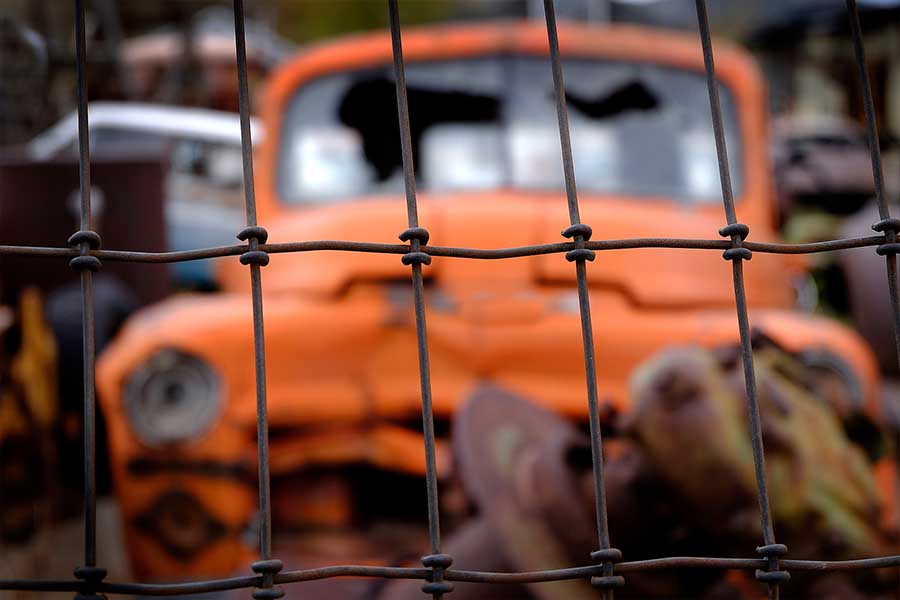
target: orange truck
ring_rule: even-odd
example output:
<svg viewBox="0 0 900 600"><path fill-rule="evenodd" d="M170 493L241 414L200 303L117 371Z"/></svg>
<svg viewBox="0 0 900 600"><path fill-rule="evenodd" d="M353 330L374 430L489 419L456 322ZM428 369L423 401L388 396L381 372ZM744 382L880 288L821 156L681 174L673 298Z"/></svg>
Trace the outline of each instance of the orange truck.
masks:
<svg viewBox="0 0 900 600"><path fill-rule="evenodd" d="M271 462L276 543L281 532L339 530L371 522L380 513L421 515L424 464L414 322L409 272L396 255L309 252L274 255L263 272ZM136 314L100 359L98 382L101 407L108 424L112 469L136 574L152 580L229 573L252 560L256 503L255 402L249 274L234 257L220 264L218 294L177 296ZM411 29L403 34L421 219L434 245L489 248L514 247L562 240L559 233L568 225L546 31L540 23L514 22ZM560 34L582 220L593 227L594 239L650 237L713 238L724 219L701 51L696 37L616 25L604 28L561 23ZM389 35L377 32L312 47L276 70L260 104L267 135L256 155L259 220L269 231L269 242L331 239L390 242L407 227ZM503 260L436 259L424 272L440 477L452 482L447 425L454 411L477 386L490 381L578 421L588 419L574 269L560 254ZM637 365L670 344L729 344L738 339L730 266L718 252L680 248L601 252L589 269L600 396L607 419L629 408L628 377ZM804 274L795 257L757 253L745 268L751 324L778 343L835 374L860 404L876 410L879 377L870 351L855 333L835 322L795 310L794 280ZM721 43L716 56L739 220L751 228L751 239L776 240L772 174L767 154L766 97L760 76L746 53ZM352 550L344 544L339 559L346 562Z"/></svg>

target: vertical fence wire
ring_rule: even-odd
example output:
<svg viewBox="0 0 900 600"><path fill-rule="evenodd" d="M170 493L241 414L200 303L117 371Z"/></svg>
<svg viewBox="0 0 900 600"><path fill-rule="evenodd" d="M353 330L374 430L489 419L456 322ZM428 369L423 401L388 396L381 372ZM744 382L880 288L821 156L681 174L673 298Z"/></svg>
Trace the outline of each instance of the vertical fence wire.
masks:
<svg viewBox="0 0 900 600"><path fill-rule="evenodd" d="M875 189L875 197L880 220L872 226L873 230L884 234L886 242L876 248L877 254L884 256L889 292L893 314L894 338L898 363L900 363L900 290L898 290L897 253L900 246L897 242L897 235L900 230L900 219L891 216L884 183L883 169L877 123L863 39L863 34L856 0L846 0L846 5L864 109L867 140ZM900 470L900 447L895 447L895 464ZM900 487L896 496L900 499Z"/></svg>
<svg viewBox="0 0 900 600"><path fill-rule="evenodd" d="M101 268L99 259L89 255L90 250L100 248L100 238L92 229L90 149L89 137L85 14L84 0L75 0L75 23L79 158L80 229L69 240L69 244L78 248L79 256L70 260L70 266L80 273L82 305L83 399L83 504L84 561L82 566L75 570L75 576L86 583L76 597L94 598L95 585L105 577L105 571L97 566L96 506L96 406L94 385L95 341L93 285L93 273Z"/></svg>
<svg viewBox="0 0 900 600"><path fill-rule="evenodd" d="M94 426L95 420L95 407L93 382L94 364L94 339L92 289L92 272L84 269L81 273L82 297L82 327L83 343L84 447L85 462L84 483L84 549L85 565L92 566L96 564L96 498L94 460L95 456ZM91 209L91 179L86 78L85 35L85 20L83 0L76 0L77 103L80 175L79 179L80 205L80 229L86 231L91 229L92 218Z"/></svg>
<svg viewBox="0 0 900 600"><path fill-rule="evenodd" d="M734 290L750 424L752 449L757 487L762 532L764 544L756 550L768 560L766 571L757 570L756 579L768 585L768 595L771 600L778 600L780 593L779 584L789 580L789 573L780 570L779 558L787 553L786 546L776 543L769 501L761 421L754 370L751 337L743 274L743 261L751 259L751 250L742 247L742 243L749 233L749 228L737 220L734 202L722 113L719 96L706 0L696 0L696 6L718 162L723 200L727 223L719 232L722 237L731 237L732 247L724 252L723 257L732 263Z"/></svg>
<svg viewBox="0 0 900 600"><path fill-rule="evenodd" d="M587 224L581 223L579 209L569 127L563 74L559 46L554 0L544 0L544 6L561 149L570 226L562 232L563 237L572 238L576 247L565 255L568 261L575 262L587 390L594 484L596 519L600 549L592 553L592 558L603 565L603 576L591 578L591 584L601 590L604 599L612 600L614 588L624 585L624 577L614 575L614 563L622 560L621 551L610 546L603 469L603 457L597 386L595 353L586 266L586 261L595 259L595 252L585 247L585 242L591 238L592 230Z"/></svg>
<svg viewBox="0 0 900 600"><path fill-rule="evenodd" d="M244 0L233 0L241 140L244 196L247 227L237 234L238 239L247 241L248 249L239 259L242 264L249 265L251 280L252 313L256 392L259 513L258 519L260 559L252 563L252 569L263 576L261 587L253 592L253 596L258 600L283 597L283 590L274 587L274 577L283 567L282 561L272 558L272 531L266 377L266 367L261 268L269 263L269 255L258 248L267 241L267 231L258 225L257 219L250 120L250 105L246 46Z"/></svg>
<svg viewBox="0 0 900 600"><path fill-rule="evenodd" d="M866 129L875 189L875 194L880 220L873 225L873 230L884 233L887 242L879 246L875 252L885 257L888 285L893 310L895 349L900 363L900 296L898 296L898 282L896 254L898 250L897 235L900 230L900 220L891 216L885 188L880 146L874 104L868 72L861 25L856 0L846 0L849 21L864 109Z"/></svg>
<svg viewBox="0 0 900 600"><path fill-rule="evenodd" d="M400 27L398 0L388 0L393 61L405 188L408 228L399 235L401 241L409 242L410 251L401 258L404 264L411 267L418 354L426 469L426 485L430 554L422 558L423 564L431 569L429 580L423 587L423 591L438 599L452 590L452 584L443 580L443 573L452 563L452 557L441 553L441 547L435 447L435 440L430 368L425 311L424 288L422 266L430 264L431 258L423 249L429 241L429 234L426 229L419 226L414 161L411 138L408 99Z"/></svg>

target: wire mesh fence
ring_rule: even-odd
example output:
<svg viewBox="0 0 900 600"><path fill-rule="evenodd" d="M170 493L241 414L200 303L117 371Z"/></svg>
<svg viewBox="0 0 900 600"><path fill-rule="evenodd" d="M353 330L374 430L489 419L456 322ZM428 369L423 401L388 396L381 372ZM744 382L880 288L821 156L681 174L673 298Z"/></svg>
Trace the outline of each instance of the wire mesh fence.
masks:
<svg viewBox="0 0 900 600"><path fill-rule="evenodd" d="M561 233L572 241L498 249L429 246L429 231L419 222L398 0L388 0L408 226L399 236L402 244L390 244L323 240L267 244L267 231L257 223L249 107L243 0L233 0L247 227L236 235L244 244L179 252L138 252L102 249L100 236L92 230L90 158L86 74L84 0L75 0L80 174L80 230L68 239L69 247L0 246L0 254L65 259L81 276L84 365L84 557L72 580L20 579L0 580L0 590L75 592L77 598L96 598L100 594L133 594L165 596L252 588L255 599L282 597L284 584L339 577L364 577L423 580L423 592L437 599L452 591L452 582L507 584L586 579L609 600L617 587L627 586L628 573L680 569L750 570L767 589L769 598L777 599L792 570L821 572L900 567L900 555L841 561L787 559L788 547L777 542L771 516L743 270L752 253L803 254L872 246L885 260L893 309L896 346L900 357L900 297L897 286L898 218L891 217L885 194L877 127L856 0L845 0L861 85L880 221L872 225L878 235L803 244L789 244L748 241L749 227L737 221L707 11L706 0L695 0L718 160L726 224L718 233L723 239L646 238L593 240L591 226L581 222L553 0L544 2L570 226ZM155 584L105 581L106 571L97 564L93 275L104 261L166 263L236 255L251 273L256 390L259 491L259 560L250 565L255 575L183 583ZM423 277L423 270L434 258L501 259L562 253L576 271L591 439L598 549L590 555L593 564L560 569L506 573L452 569L452 557L441 552L435 441ZM262 281L262 271L272 253L335 251L397 254L410 269L413 289L425 449L428 528L430 547L421 568L344 565L284 571L282 562L273 556ZM602 449L587 263L595 260L598 251L640 248L669 248L723 251L723 258L731 263L763 540L752 558L674 557L627 562L610 539L605 501Z"/></svg>

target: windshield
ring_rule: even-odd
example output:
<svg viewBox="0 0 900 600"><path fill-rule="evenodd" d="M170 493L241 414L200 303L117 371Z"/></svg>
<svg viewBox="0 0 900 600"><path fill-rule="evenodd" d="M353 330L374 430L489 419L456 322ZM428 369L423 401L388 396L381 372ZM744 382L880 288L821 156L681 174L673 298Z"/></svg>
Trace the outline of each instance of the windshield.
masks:
<svg viewBox="0 0 900 600"><path fill-rule="evenodd" d="M406 64L412 140L418 190L437 193L482 191L503 188L538 192L563 190L563 175L552 78L546 58L505 56L474 59ZM717 160L705 79L702 73L651 64L572 59L563 62L577 186L580 192L668 198L685 203L718 202L721 198ZM390 66L361 71L343 72L313 80L300 89L289 102L282 128L277 176L279 196L286 203L321 203L345 201L364 195L403 194L403 178L394 82ZM741 156L734 103L726 89L720 86L734 193L740 194L742 177Z"/></svg>

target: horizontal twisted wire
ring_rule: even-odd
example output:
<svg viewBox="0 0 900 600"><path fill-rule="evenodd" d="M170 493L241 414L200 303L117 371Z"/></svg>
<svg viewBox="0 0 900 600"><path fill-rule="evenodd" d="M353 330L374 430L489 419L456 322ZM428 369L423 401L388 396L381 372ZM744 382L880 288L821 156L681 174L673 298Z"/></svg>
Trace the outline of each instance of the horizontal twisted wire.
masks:
<svg viewBox="0 0 900 600"><path fill-rule="evenodd" d="M263 576L258 575L245 576L166 584L104 581L95 586L98 593L120 595L171 596L254 588L262 584ZM599 564L566 568L521 572L496 572L472 570L448 569L444 572L444 579L457 582L493 584L522 584L584 579L603 574L603 566ZM367 565L337 565L318 568L284 571L274 576L274 584L290 584L345 577L422 580L430 574L431 569L411 567L383 567ZM613 566L615 574L682 569L734 570L751 571L766 568L767 558L696 557L667 557L618 563ZM781 566L792 571L817 572L853 571L900 567L900 554L864 559L829 561L794 559L780 559ZM0 591L75 592L82 588L83 582L76 579L58 580L0 579Z"/></svg>
<svg viewBox="0 0 900 600"><path fill-rule="evenodd" d="M241 255L247 251L247 244L207 247L193 250L152 252L105 249L91 250L87 253L105 261L158 264L184 262ZM311 240L260 244L258 248L268 254L275 254L328 251L404 255L411 252L411 245L337 240ZM565 254L577 248L575 242L557 242L515 247L489 249L428 245L428 254L437 257L495 260L554 254ZM664 238L626 238L584 241L584 248L597 251L640 249L671 249L726 250L732 247L731 241L719 239ZM755 252L769 254L810 254L866 247L877 247L887 243L887 236L876 235L796 244L773 242L744 241L741 246ZM72 258L80 255L78 248L14 245L0 245L0 256L15 256L45 258Z"/></svg>

